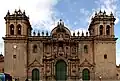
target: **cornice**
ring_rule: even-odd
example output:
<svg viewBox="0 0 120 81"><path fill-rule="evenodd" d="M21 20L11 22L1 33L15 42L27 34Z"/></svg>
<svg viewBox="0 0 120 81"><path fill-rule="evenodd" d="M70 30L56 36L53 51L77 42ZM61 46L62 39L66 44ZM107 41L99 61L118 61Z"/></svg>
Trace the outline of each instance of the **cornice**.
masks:
<svg viewBox="0 0 120 81"><path fill-rule="evenodd" d="M63 39L63 42L73 42L86 41L91 41L95 40L100 41L115 41L119 38L110 37L102 36L72 36L68 39ZM17 40L15 41L20 40L34 41L41 41L52 42L56 42L60 41L56 38L52 38L51 36L32 36L30 37L4 37L2 38L6 41L7 40Z"/></svg>

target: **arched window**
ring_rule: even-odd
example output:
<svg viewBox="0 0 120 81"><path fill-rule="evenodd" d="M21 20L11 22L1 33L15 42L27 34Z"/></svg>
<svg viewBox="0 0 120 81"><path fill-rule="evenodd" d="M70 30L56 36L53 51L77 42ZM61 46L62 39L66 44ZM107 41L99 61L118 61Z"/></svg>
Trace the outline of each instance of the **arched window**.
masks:
<svg viewBox="0 0 120 81"><path fill-rule="evenodd" d="M108 24L106 27L106 35L110 35L110 26Z"/></svg>
<svg viewBox="0 0 120 81"><path fill-rule="evenodd" d="M88 46L86 45L84 45L84 53L88 53Z"/></svg>
<svg viewBox="0 0 120 81"><path fill-rule="evenodd" d="M10 35L14 35L14 25L12 23L10 26Z"/></svg>
<svg viewBox="0 0 120 81"><path fill-rule="evenodd" d="M90 71L88 69L84 69L82 72L82 80L88 81L89 79L90 81Z"/></svg>
<svg viewBox="0 0 120 81"><path fill-rule="evenodd" d="M19 23L17 26L17 34L20 35L21 35L21 25Z"/></svg>
<svg viewBox="0 0 120 81"><path fill-rule="evenodd" d="M33 45L33 53L37 53L37 45Z"/></svg>
<svg viewBox="0 0 120 81"><path fill-rule="evenodd" d="M39 81L40 79L40 73L38 69L36 68L32 70L32 81Z"/></svg>
<svg viewBox="0 0 120 81"><path fill-rule="evenodd" d="M104 58L105 59L107 59L107 55L105 53Z"/></svg>
<svg viewBox="0 0 120 81"><path fill-rule="evenodd" d="M99 29L100 35L103 35L103 25L100 25L100 31Z"/></svg>

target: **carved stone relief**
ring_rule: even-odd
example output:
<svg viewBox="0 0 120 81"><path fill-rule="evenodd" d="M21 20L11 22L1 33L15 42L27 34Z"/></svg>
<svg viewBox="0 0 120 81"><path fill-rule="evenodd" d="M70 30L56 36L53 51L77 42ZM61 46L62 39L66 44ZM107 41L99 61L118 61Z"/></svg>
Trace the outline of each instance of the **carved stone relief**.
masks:
<svg viewBox="0 0 120 81"><path fill-rule="evenodd" d="M52 64L48 63L46 65L46 75L49 76L50 76L51 72L51 65Z"/></svg>

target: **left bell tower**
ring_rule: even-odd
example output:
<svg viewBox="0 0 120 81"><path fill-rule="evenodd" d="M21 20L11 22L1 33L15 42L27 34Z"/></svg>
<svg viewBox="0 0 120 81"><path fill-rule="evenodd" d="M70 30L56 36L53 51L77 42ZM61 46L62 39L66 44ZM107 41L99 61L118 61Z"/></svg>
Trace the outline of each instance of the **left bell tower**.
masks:
<svg viewBox="0 0 120 81"><path fill-rule="evenodd" d="M9 10L4 18L6 22L6 37L21 37L30 36L31 35L31 31L32 29L29 21L29 17L27 17L25 11L23 13L19 8L18 12L16 9L13 14L10 14Z"/></svg>
<svg viewBox="0 0 120 81"><path fill-rule="evenodd" d="M26 79L28 75L27 73L28 67L27 69L28 64L28 60L27 62L28 56L28 41L27 39L30 35L31 37L31 31L32 29L29 21L29 17L27 17L25 11L23 12L19 9L20 10L15 10L13 14L12 14L8 11L5 17L4 17L6 24L6 34L4 38L3 36L4 42L4 55L5 53L4 60L4 72L9 74L15 79L19 79L19 81L25 81L25 79Z"/></svg>

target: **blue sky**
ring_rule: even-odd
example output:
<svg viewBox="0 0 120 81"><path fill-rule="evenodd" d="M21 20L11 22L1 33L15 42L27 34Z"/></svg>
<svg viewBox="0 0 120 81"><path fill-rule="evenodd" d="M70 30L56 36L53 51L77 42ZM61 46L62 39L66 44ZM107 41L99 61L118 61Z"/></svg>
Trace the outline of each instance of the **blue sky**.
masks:
<svg viewBox="0 0 120 81"><path fill-rule="evenodd" d="M120 35L119 33L120 29L119 27L120 23L119 18L120 20L120 4L119 6L120 2L119 0L3 0L0 4L0 12L1 10L0 15L1 28L0 33L1 31L0 38L0 52L5 52L3 51L4 47L2 37L5 36L5 29L6 31L4 17L9 9L11 13L13 13L15 9L19 9L19 7L22 11L25 10L27 15L29 15L30 19L30 22L32 26L35 31L39 30L40 31L44 31L42 30L48 31L52 30L55 26L59 19L62 19L65 23L65 24L72 32L75 31L75 32L79 30L79 31L83 31L81 30L85 31L83 32L87 31L88 26L90 22L91 17L93 16L95 11L99 11L101 8L102 12L104 10L106 10L107 14L110 14L111 10L113 12L116 18L115 27L115 35L118 39L119 38L117 41L116 54L117 60L117 64L120 64L120 49L119 51L120 46Z"/></svg>

